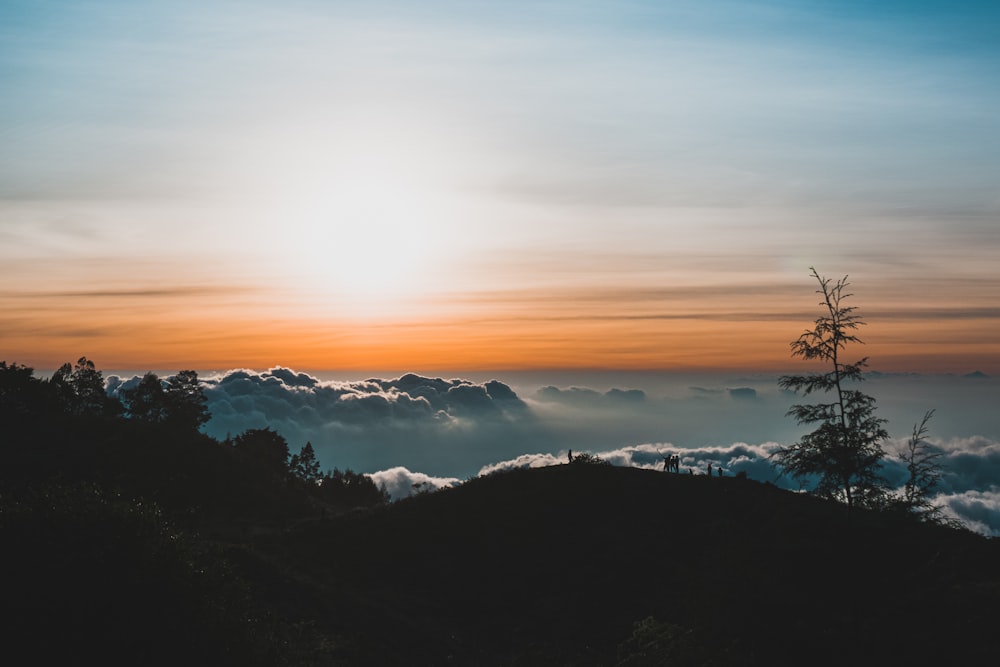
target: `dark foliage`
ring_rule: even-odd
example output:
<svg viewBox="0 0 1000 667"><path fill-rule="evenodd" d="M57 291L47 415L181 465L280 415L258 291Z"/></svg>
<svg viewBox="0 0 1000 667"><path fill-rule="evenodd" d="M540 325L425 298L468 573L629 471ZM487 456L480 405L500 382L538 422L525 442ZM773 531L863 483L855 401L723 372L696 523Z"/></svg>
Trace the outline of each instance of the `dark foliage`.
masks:
<svg viewBox="0 0 1000 667"><path fill-rule="evenodd" d="M121 391L121 398L126 414L129 418L152 423L161 423L167 420L167 409L163 384L156 374L150 372L145 374L135 387Z"/></svg>
<svg viewBox="0 0 1000 667"><path fill-rule="evenodd" d="M320 464L315 455L314 447L308 441L302 448L298 454L293 455L289 461L289 470L294 477L308 484L316 484L320 481L322 477Z"/></svg>
<svg viewBox="0 0 1000 667"><path fill-rule="evenodd" d="M389 495L384 489L377 486L371 478L348 469L342 472L335 468L332 472L328 471L318 480L316 493L318 498L336 508L374 507L389 503Z"/></svg>
<svg viewBox="0 0 1000 667"><path fill-rule="evenodd" d="M914 425L912 433L899 456L900 460L906 465L908 476L901 493L895 496L890 503L890 508L899 509L923 521L949 525L960 527L960 523L945 516L941 507L932 503L931 499L943 475L943 471L940 460L944 457L944 452L928 443L925 438L929 431L928 424L934 413L932 410L927 412L919 423Z"/></svg>
<svg viewBox="0 0 1000 667"><path fill-rule="evenodd" d="M203 389L199 383L197 373L192 370L181 370L174 376L167 379L165 395L165 401L170 423L181 429L190 430L196 430L209 421L211 416L207 407L207 401Z"/></svg>
<svg viewBox="0 0 1000 667"><path fill-rule="evenodd" d="M867 358L851 364L843 362L842 353L847 344L863 342L853 332L865 323L854 308L843 302L852 295L845 292L849 284L846 277L836 282L820 276L813 268L812 274L819 284L823 314L815 320L814 328L804 332L791 345L793 356L822 362L827 370L805 375L782 376L778 386L808 395L815 393L830 395L828 402L793 405L789 413L799 424L818 425L815 430L805 435L794 446L779 448L773 457L780 468L800 480L816 480L813 493L846 502L849 511L855 505L875 507L885 500L885 482L878 473L885 455L882 444L888 437L884 420L875 416L875 399L861 391L848 389L848 382L862 382Z"/></svg>
<svg viewBox="0 0 1000 667"><path fill-rule="evenodd" d="M314 633L308 618L292 624L255 610L250 596L268 568L257 565L247 570L252 586L244 591L223 556L209 544L244 544L250 536L281 531L292 524L342 510L323 498L331 491L297 476L288 468L288 446L278 433L265 429L241 434L234 442L221 443L197 431L207 414L195 373L183 371L165 382L148 373L134 390L124 394L125 407L112 398L95 399L88 388L102 375L83 358L75 370L67 364L49 381L35 378L31 368L0 361L0 516L5 572L18 574L17 585L4 590L9 612L16 607L24 611L16 628L26 643L39 643L33 664L305 664L330 653L330 638ZM353 493L352 507L365 506L372 494ZM304 471L317 465L304 447ZM257 561L236 550L241 563Z"/></svg>
<svg viewBox="0 0 1000 667"><path fill-rule="evenodd" d="M743 479L680 475L586 464L499 473L392 505L367 475L335 469L319 477L310 445L291 458L284 438L263 428L220 443L193 428L177 429L110 409L79 410L60 393L70 384L37 380L23 365L0 363L0 566L8 575L0 607L6 619L4 658L27 655L29 664L613 665L987 664L997 653L998 543L943 526L912 521L901 513L860 510L847 531L837 505Z"/></svg>
<svg viewBox="0 0 1000 667"><path fill-rule="evenodd" d="M72 367L69 363L63 364L54 374L50 381L53 387L56 399L63 410L71 414L93 416L116 414L120 412L121 407L119 402L106 396L102 371L96 369L94 362L82 356Z"/></svg>
<svg viewBox="0 0 1000 667"><path fill-rule="evenodd" d="M745 653L731 645L728 638L711 637L696 629L686 629L677 625L658 621L651 616L636 623L631 636L619 646L617 667L653 667L665 665L710 665L714 667L734 667L751 664Z"/></svg>
<svg viewBox="0 0 1000 667"><path fill-rule="evenodd" d="M293 606L309 604L332 630L354 638L350 664L571 665L660 664L698 665L973 664L990 658L997 647L991 628L1000 618L995 602L1000 582L994 566L1000 545L968 533L904 520L898 515L858 509L849 531L842 520L842 505L747 480L680 475L608 466L568 465L495 474L472 480L456 488L417 496L379 511L303 525L283 537L262 537L257 547L294 572L288 579L309 582L295 589ZM643 642L651 638L653 662L642 662ZM654 618L635 636L636 620Z"/></svg>
<svg viewBox="0 0 1000 667"><path fill-rule="evenodd" d="M121 392L121 399L126 413L130 418L151 423L162 424L174 430L187 431L196 431L210 419L206 398L195 371L184 370L164 381L153 373L146 373L136 386Z"/></svg>
<svg viewBox="0 0 1000 667"><path fill-rule="evenodd" d="M33 368L15 363L9 364L5 361L0 361L0 417L3 421L5 426L9 426L12 421L27 418L41 407L53 402L48 386L33 378Z"/></svg>
<svg viewBox="0 0 1000 667"><path fill-rule="evenodd" d="M574 465L610 465L610 463L593 454L585 452L581 452L573 455L570 463Z"/></svg>
<svg viewBox="0 0 1000 667"><path fill-rule="evenodd" d="M246 462L252 467L277 477L286 475L288 471L289 446L284 437L269 428L247 430L232 440L232 445L242 460Z"/></svg>
<svg viewBox="0 0 1000 667"><path fill-rule="evenodd" d="M93 485L62 486L48 485L32 490L0 496L0 567L6 575L0 613L5 618L3 656L19 656L24 664L261 665L292 664L281 624L252 604L247 586L216 551L170 527L155 506L127 500Z"/></svg>

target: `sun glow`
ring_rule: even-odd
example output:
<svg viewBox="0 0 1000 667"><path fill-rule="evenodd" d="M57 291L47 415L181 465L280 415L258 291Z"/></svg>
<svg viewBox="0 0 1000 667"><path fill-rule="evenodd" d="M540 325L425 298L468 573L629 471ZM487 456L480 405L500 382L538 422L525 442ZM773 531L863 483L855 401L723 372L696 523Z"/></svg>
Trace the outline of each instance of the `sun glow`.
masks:
<svg viewBox="0 0 1000 667"><path fill-rule="evenodd" d="M385 131L372 131L330 148L330 155L319 159L302 159L287 179L274 212L284 220L281 243L296 261L290 272L299 288L313 294L338 317L374 319L400 315L443 288L442 268L456 250L452 233L456 216L453 193L448 190L448 167L440 149L409 137Z"/></svg>

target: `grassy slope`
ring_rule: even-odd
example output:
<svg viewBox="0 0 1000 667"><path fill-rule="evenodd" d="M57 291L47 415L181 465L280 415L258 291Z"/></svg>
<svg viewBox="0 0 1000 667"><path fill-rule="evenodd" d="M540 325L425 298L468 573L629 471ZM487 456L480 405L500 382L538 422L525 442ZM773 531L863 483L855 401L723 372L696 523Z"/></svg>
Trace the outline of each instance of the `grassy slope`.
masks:
<svg viewBox="0 0 1000 667"><path fill-rule="evenodd" d="M341 653L351 664L615 664L617 645L629 636L633 622L648 616L698 631L708 651L728 649L744 664L920 664L939 659L966 664L995 657L1000 578L996 572L1000 545L964 532L860 513L847 525L843 507L786 492L753 481L686 476L634 469L576 465L518 471L475 480L455 489L413 498L384 510L306 524L289 534L262 540L256 548L283 571L271 584L270 598L287 613L318 619L320 625L354 642Z"/></svg>

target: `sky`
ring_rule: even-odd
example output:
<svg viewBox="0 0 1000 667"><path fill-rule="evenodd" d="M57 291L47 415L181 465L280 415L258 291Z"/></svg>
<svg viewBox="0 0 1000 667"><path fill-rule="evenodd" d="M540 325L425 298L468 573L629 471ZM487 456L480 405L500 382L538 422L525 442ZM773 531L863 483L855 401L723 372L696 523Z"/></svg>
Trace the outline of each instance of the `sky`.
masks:
<svg viewBox="0 0 1000 667"><path fill-rule="evenodd" d="M772 0L644 2L422 2L6 0L0 11L0 357L46 369L85 354L104 368L386 370L383 378L430 370L614 369L771 371L791 367L788 344L819 314L809 267L831 277L850 275L873 367L886 372L1000 374L1000 271L1000 5L994 2Z"/></svg>

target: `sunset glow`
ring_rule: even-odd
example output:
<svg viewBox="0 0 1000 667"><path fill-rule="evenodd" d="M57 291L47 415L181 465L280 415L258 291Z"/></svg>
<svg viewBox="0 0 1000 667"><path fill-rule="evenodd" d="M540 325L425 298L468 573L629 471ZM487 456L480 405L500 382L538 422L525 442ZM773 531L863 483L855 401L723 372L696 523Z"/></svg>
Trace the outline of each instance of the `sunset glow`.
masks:
<svg viewBox="0 0 1000 667"><path fill-rule="evenodd" d="M0 11L0 156L0 357L46 369L86 354L105 368L222 368L282 364L305 369L778 369L790 367L788 343L818 315L809 266L830 277L850 274L856 303L867 320L865 352L879 370L999 374L1000 129L996 8L990 3L914 3L894 9L858 3L778 3L762 0L711 11L701 3L477 4L350 3L266 5L174 3L6 3Z"/></svg>

